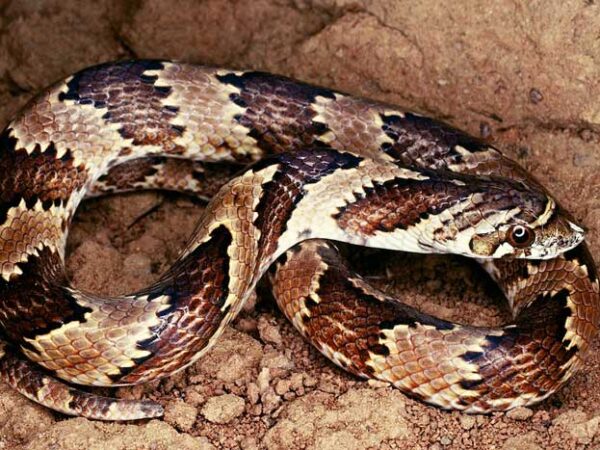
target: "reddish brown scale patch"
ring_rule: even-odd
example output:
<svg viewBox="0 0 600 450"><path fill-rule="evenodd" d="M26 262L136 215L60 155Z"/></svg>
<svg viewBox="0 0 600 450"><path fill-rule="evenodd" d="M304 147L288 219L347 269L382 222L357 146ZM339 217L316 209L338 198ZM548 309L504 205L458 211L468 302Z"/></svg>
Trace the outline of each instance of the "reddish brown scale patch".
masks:
<svg viewBox="0 0 600 450"><path fill-rule="evenodd" d="M318 182L321 178L339 169L346 169L355 167L360 163L361 159L352 155L331 150L320 149L304 150L292 155L285 154L274 159L281 164L283 170L277 172L272 181L264 185L264 192L256 208L257 216L255 224L261 233L258 246L259 250L259 260L264 255L272 254L277 245L277 239L282 235L286 228L288 219L291 215L296 204L302 199L305 185ZM263 166L259 163L255 167L255 171Z"/></svg>
<svg viewBox="0 0 600 450"><path fill-rule="evenodd" d="M185 150L172 141L183 134L184 129L171 123L178 111L178 107L163 104L171 91L170 87L156 86L157 75L144 75L144 71L163 70L162 62L147 60L140 60L103 64L87 69L74 75L67 85L67 92L59 95L59 100L72 100L79 104L90 104L99 109L107 111L103 117L109 123L119 124L123 127L119 131L123 139L133 139L133 145L157 145L163 147L164 151L174 154L180 154Z"/></svg>
<svg viewBox="0 0 600 450"><path fill-rule="evenodd" d="M11 349L5 349L6 353L4 357L0 359L0 371L5 381L20 393L35 398L37 402L47 407L66 413L95 419L130 420L138 418L155 417L162 415L162 409L159 405L149 401L123 400L94 395L69 386L48 376L46 372Z"/></svg>
<svg viewBox="0 0 600 450"><path fill-rule="evenodd" d="M456 149L457 145L473 153L475 153L490 147L482 141L473 137L442 122L410 113L406 113L402 116L394 114L390 115L382 114L383 130L393 142L384 144L383 150L395 159L407 165L432 169L441 169L463 161L463 156Z"/></svg>
<svg viewBox="0 0 600 450"><path fill-rule="evenodd" d="M0 137L0 223L4 222L9 208L17 206L23 199L28 207L32 207L39 199L47 210L51 205L68 200L73 192L82 188L87 180L88 174L87 170L83 164L74 166L70 150L58 159L56 149L52 143L43 151L38 144L30 155L25 150L17 148L18 143L16 139L9 136L10 130L6 129Z"/></svg>
<svg viewBox="0 0 600 450"><path fill-rule="evenodd" d="M98 181L108 187L117 191L122 191L132 189L136 183L144 182L149 177L158 173L154 165L161 163L163 159L157 158L144 158L128 161L112 168L107 174L100 177Z"/></svg>
<svg viewBox="0 0 600 450"><path fill-rule="evenodd" d="M93 194L120 192L143 189L156 189L171 190L179 192L184 192L209 198L215 195L217 191L239 171L239 166L231 164L211 163L203 163L181 159L160 157L152 157L148 158L140 158L126 162L112 168L99 179L100 183L92 186Z"/></svg>
<svg viewBox="0 0 600 450"><path fill-rule="evenodd" d="M240 94L232 94L231 98L237 105L246 108L245 112L237 118L238 122L251 130L250 135L256 139L260 148L271 153L298 150L317 143L320 136L327 131L327 127L321 123L312 121L318 113L311 107L317 95L329 98L335 98L330 90L296 82L287 78L259 72L246 72L241 75L237 75L233 73L218 77L220 81L240 88Z"/></svg>
<svg viewBox="0 0 600 450"><path fill-rule="evenodd" d="M148 289L138 293L138 295L148 295L149 300L165 295L169 297L169 308L159 314L163 322L154 330L155 335L146 341L136 344L139 349L151 351L151 355L138 361L140 364L131 369L123 368L122 375L115 380L122 383L134 383L149 370L163 368L174 361L175 366L170 366L169 372L189 362L190 358L206 346L208 340L216 331L226 312L222 308L228 294L229 278L229 257L226 252L232 242L231 233L223 226L212 231L210 240L200 245L191 253L174 264L171 268L158 282Z"/></svg>
<svg viewBox="0 0 600 450"><path fill-rule="evenodd" d="M66 276L59 255L44 247L38 256L30 255L27 262L18 264L23 273L12 277L9 283L0 278L0 323L8 338L14 343L29 346L23 338L27 337L31 338L58 328L67 322L74 321L84 322L84 314L90 310L80 306L76 301L64 288L67 284Z"/></svg>
<svg viewBox="0 0 600 450"><path fill-rule="evenodd" d="M522 209L517 217L527 222L531 222L544 211L547 200L544 192L518 184L510 180L479 179L470 176L452 175L452 179L442 179L428 172L429 178L424 180L398 178L376 184L371 188L365 188L365 194L355 201L342 208L336 217L341 228L363 235L372 235L378 230L388 232L398 229L407 229L425 219L430 215L436 215L454 205L459 204L469 199L471 203L460 211L454 213L453 224L462 230L479 222L492 212L507 210L517 207ZM472 194L478 194L477 202L473 201ZM444 229L438 232L445 233Z"/></svg>
<svg viewBox="0 0 600 450"><path fill-rule="evenodd" d="M520 292L518 302L524 304L534 302L517 316L515 328L507 329L504 336L491 338L486 352L467 356L470 363L477 364L485 381L468 387L479 391L483 400L518 397L530 393L540 394L556 390L560 385L565 372L564 364L573 358L583 358L588 349L589 342L597 331L598 317L598 294L594 292L592 281L595 276L595 269L586 249L581 246L573 252L551 261L537 263L545 265L545 269L540 273L528 277L528 287ZM499 266L506 269L502 283L514 283L526 273L525 262L513 261ZM589 276L580 273L574 280L564 276L569 259L577 259L579 264L588 264ZM574 320L573 326L583 339L583 344L576 345L567 350L568 341L563 342L567 329L567 320L571 316ZM573 311L567 305L568 298L575 306ZM467 402L482 401L473 399Z"/></svg>
<svg viewBox="0 0 600 450"><path fill-rule="evenodd" d="M311 255L306 258L302 252L294 255L278 269L274 279L277 286L282 284L278 277L285 279L285 293L276 286L276 297L281 308L291 320L296 311L290 310L296 300L300 300L309 311L303 322L309 339L318 349L323 344L340 353L350 360L351 364L345 366L347 370L355 374L363 374L372 372L371 367L366 365L370 353L385 355L389 354L388 348L380 344L380 337L383 330L391 329L400 324L414 326L418 323L432 325L440 329L453 329L452 324L423 314L408 306L393 300L383 294L379 298L367 293L363 288L362 281L356 279L342 261L336 249L329 244L323 243L317 251L326 268L318 278L319 288L317 292L308 294L301 299L296 299L297 292L303 292L311 283L311 279L316 270L315 257Z"/></svg>
<svg viewBox="0 0 600 450"><path fill-rule="evenodd" d="M465 199L471 190L454 185L443 186L443 184L428 180L423 181L413 180L395 179L381 184L377 184L372 188L367 188L363 197L343 208L336 217L341 228L365 235L372 235L378 230L389 232L397 228L406 229L424 219L430 214L436 214Z"/></svg>

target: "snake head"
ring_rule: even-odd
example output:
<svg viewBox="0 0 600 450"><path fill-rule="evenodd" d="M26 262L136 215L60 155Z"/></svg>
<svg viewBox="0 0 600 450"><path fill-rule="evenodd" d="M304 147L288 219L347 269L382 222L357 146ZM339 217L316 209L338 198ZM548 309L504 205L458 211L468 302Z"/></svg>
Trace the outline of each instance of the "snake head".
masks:
<svg viewBox="0 0 600 450"><path fill-rule="evenodd" d="M531 259L550 259L579 245L584 240L585 230L574 222L576 221L550 197L546 197L547 201L546 207L542 215L522 214L516 214L493 231L475 234L471 239L470 248L479 258L492 258L507 257Z"/></svg>

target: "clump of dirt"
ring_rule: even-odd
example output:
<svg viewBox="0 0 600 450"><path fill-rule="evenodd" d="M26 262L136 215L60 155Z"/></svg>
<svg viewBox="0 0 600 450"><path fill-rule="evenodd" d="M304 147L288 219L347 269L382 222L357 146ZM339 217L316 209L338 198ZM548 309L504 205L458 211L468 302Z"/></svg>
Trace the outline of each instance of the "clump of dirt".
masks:
<svg viewBox="0 0 600 450"><path fill-rule="evenodd" d="M76 70L103 61L134 57L173 58L197 63L266 70L401 105L433 115L489 139L535 174L586 227L593 254L598 258L600 247L600 160L599 152L600 110L594 99L600 97L600 42L595 38L600 24L600 6L588 1L543 3L469 0L442 3L431 0L410 3L381 0L258 0L251 2L224 0L162 2L158 0L99 1L83 6L77 0L7 1L0 4L0 122L5 123L36 91ZM360 381L336 368L305 342L278 311L268 296L260 293L255 308L243 312L208 355L184 372L163 381L116 391L121 398L151 397L166 406L165 419L131 424L106 424L64 417L47 411L0 385L0 448L21 449L253 449L312 448L507 449L598 448L600 444L600 358L596 339L587 365L564 389L539 406L486 416L472 416L430 408L388 387ZM172 262L202 213L202 205L193 199L171 194L141 193L87 202L79 213L69 241L68 271L78 286L98 293L115 294L139 289L157 278ZM372 282L427 312L449 319L478 324L498 324L508 320L500 295L472 262L460 259L384 253L377 266L364 267Z"/></svg>

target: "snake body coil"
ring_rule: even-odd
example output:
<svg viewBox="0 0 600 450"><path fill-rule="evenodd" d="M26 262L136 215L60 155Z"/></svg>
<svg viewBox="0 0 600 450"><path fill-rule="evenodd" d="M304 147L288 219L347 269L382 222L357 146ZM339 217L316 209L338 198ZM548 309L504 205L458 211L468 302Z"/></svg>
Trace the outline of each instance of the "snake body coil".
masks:
<svg viewBox="0 0 600 450"><path fill-rule="evenodd" d="M493 148L446 125L394 107L258 72L235 72L161 61L127 61L88 68L40 94L9 124L0 137L0 322L6 342L0 362L1 378L32 399L64 413L111 420L159 416L163 410L155 403L101 398L70 387L51 376L82 385L115 386L142 383L174 373L201 358L235 316L268 267L278 305L297 329L329 359L358 376L383 380L416 397L441 407L485 413L538 402L557 390L581 365L598 328L599 292L596 271L579 227L534 178ZM63 263L67 232L76 207L85 196L147 188L171 189L213 197L195 232L175 264L151 287L117 298L101 298L68 285ZM422 253L453 253L478 258L504 291L516 319L503 328L463 326L425 315L372 288L346 266L333 244L319 239ZM225 183L234 170L245 170Z"/></svg>

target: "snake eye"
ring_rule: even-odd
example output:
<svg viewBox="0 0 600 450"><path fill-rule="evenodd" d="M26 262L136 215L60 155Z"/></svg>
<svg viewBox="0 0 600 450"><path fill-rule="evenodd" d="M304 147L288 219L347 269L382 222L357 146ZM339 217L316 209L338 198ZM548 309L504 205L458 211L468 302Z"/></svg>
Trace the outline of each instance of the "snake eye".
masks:
<svg viewBox="0 0 600 450"><path fill-rule="evenodd" d="M525 226L520 225L516 225L511 227L508 233L508 240L510 244L514 247L519 248L523 248L528 246L532 243L534 238L534 234L532 230Z"/></svg>

